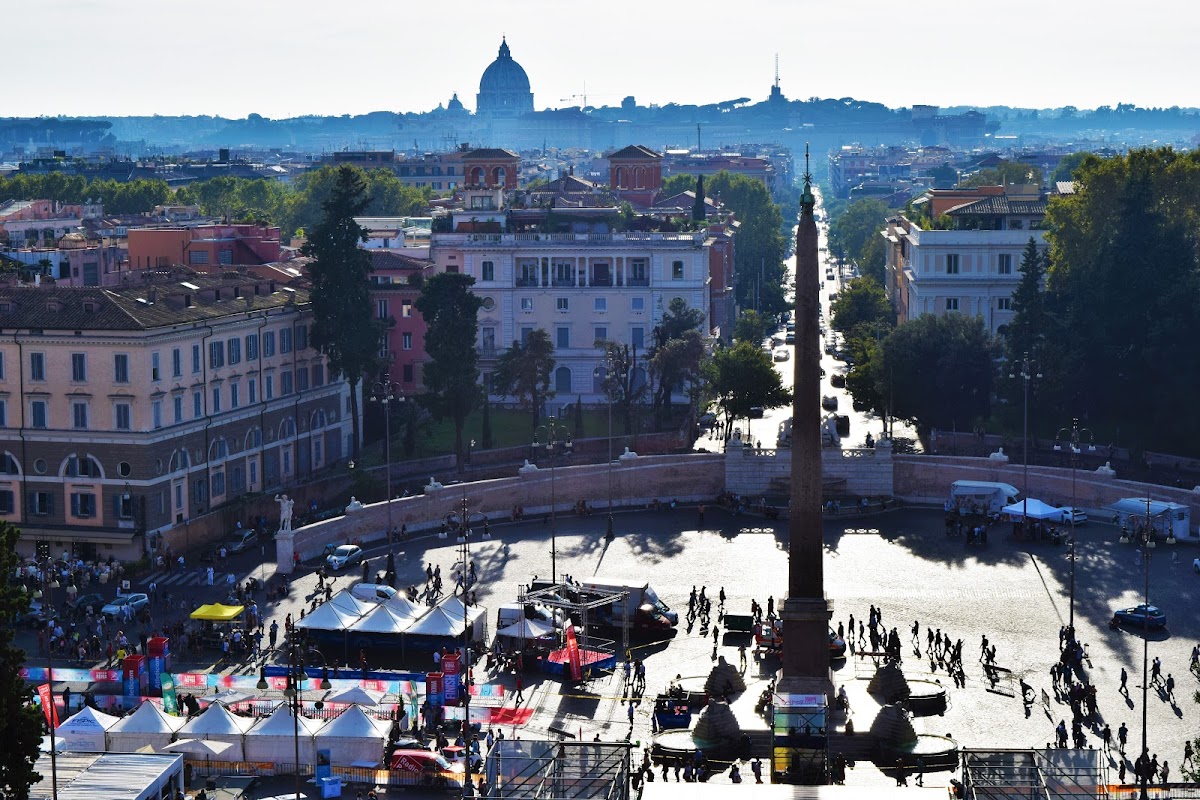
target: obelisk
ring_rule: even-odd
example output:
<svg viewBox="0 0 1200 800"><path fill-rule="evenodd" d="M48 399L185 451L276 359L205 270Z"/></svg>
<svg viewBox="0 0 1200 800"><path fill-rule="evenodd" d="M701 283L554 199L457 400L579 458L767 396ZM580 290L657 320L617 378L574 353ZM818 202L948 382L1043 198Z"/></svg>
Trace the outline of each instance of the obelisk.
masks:
<svg viewBox="0 0 1200 800"><path fill-rule="evenodd" d="M806 163L796 246L794 393L792 415L788 591L780 613L784 623L783 648L783 676L779 692L830 695L832 687L829 665L828 623L832 609L824 594L823 571L822 476L820 382L819 294L821 290L818 231L814 214L815 203L806 147Z"/></svg>

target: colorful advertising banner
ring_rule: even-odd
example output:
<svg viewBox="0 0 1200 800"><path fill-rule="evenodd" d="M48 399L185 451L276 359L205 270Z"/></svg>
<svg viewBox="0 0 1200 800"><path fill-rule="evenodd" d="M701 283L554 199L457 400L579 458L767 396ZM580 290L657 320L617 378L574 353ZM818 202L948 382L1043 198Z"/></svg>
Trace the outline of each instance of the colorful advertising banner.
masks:
<svg viewBox="0 0 1200 800"><path fill-rule="evenodd" d="M440 672L432 672L427 674L426 683L426 690L427 700L431 706L441 706L443 703L443 681L444 675Z"/></svg>
<svg viewBox="0 0 1200 800"><path fill-rule="evenodd" d="M460 697L460 655L456 653L444 656L441 661L444 685L444 702L449 705L457 705Z"/></svg>
<svg viewBox="0 0 1200 800"><path fill-rule="evenodd" d="M59 727L59 718L57 713L57 709L52 700L50 683L38 685L38 692L39 700L46 718L47 724L55 728Z"/></svg>
<svg viewBox="0 0 1200 800"><path fill-rule="evenodd" d="M582 679L582 672L581 655L573 623L568 623L565 628L566 646L571 680L578 681Z"/></svg>
<svg viewBox="0 0 1200 800"><path fill-rule="evenodd" d="M174 678L171 673L163 672L161 678L162 707L164 712L171 715L179 716L179 710L177 694L174 685Z"/></svg>

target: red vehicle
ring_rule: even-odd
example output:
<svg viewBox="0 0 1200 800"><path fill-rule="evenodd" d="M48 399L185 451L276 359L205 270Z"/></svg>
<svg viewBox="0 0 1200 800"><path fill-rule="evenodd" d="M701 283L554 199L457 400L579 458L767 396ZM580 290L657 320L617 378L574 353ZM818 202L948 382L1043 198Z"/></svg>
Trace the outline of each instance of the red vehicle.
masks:
<svg viewBox="0 0 1200 800"><path fill-rule="evenodd" d="M437 788L462 789L465 771L462 762L452 763L440 754L420 749L399 749L393 751L389 766L392 773L393 785L429 786Z"/></svg>

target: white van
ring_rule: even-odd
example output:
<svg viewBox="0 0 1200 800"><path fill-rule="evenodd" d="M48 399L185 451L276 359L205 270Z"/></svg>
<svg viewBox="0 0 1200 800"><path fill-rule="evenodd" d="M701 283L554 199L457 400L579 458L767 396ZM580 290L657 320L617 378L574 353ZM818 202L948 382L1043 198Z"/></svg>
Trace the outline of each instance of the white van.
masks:
<svg viewBox="0 0 1200 800"><path fill-rule="evenodd" d="M363 583L358 583L351 587L350 591L352 596L357 599L369 602L383 602L388 600L397 594L397 590L385 584Z"/></svg>

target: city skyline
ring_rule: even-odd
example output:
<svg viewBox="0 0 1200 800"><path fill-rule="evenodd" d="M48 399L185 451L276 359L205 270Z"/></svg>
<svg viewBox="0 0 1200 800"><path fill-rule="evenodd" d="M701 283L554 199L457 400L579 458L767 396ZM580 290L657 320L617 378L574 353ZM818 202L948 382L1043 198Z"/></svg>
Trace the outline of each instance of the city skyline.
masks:
<svg viewBox="0 0 1200 800"><path fill-rule="evenodd" d="M382 0L352 0L348 13L331 19L316 2L239 4L215 0L198 19L194 7L152 5L146 0L46 0L49 18L70 21L56 28L56 53L80 53L79 57L47 57L44 39L19 37L9 45L13 63L38 64L37 75L56 89L10 94L5 113L11 116L261 115L271 117L429 111L456 94L473 111L481 73L494 58L503 35L529 76L537 110L583 104L616 106L629 94L640 104L705 104L745 97L764 101L773 80L777 52L782 90L789 99L853 97L901 108L917 104L1051 108L1069 105L1200 106L1200 89L1185 80L1188 26L1158 25L1170 13L1128 17L1123 6L1107 0L1082 6L1015 0L983 25L946 0L926 3L921 15L898 19L894 9L870 0L828 3L753 0L732 29L727 18L694 6L684 15L678 6L612 0L599 15L546 0L467 1L464 14L444 23L403 13Z"/></svg>

